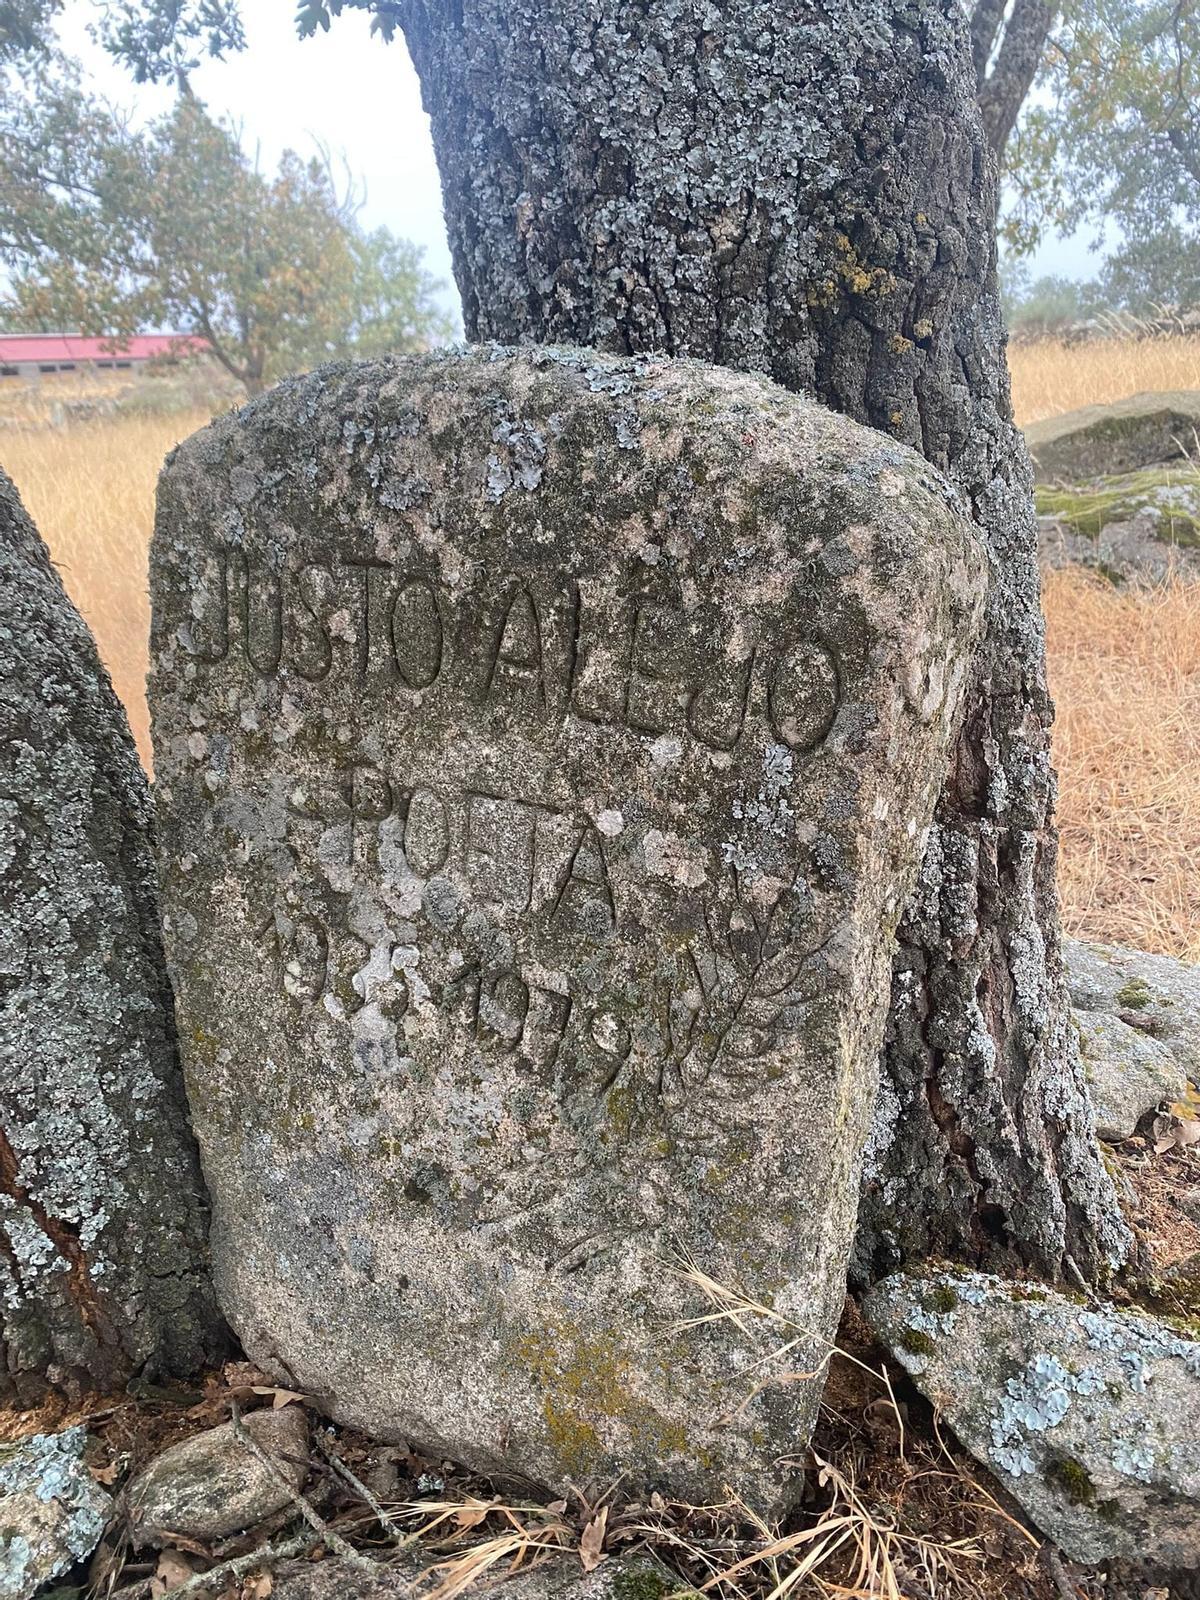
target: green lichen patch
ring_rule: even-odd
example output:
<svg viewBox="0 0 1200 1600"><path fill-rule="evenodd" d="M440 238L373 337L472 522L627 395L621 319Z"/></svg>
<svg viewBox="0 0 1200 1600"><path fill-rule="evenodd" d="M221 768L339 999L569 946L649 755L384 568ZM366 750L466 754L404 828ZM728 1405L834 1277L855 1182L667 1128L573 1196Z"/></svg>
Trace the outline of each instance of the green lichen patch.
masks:
<svg viewBox="0 0 1200 1600"><path fill-rule="evenodd" d="M1153 998L1153 992L1147 982L1139 976L1134 976L1116 992L1115 999L1120 1006L1126 1009L1141 1010L1148 1006Z"/></svg>
<svg viewBox="0 0 1200 1600"><path fill-rule="evenodd" d="M1150 522L1153 536L1167 544L1191 548L1200 547L1200 474L1190 466L1160 466L1110 477L1097 478L1084 485L1067 487L1039 484L1035 492L1038 514L1052 516L1077 534L1095 541L1108 526L1141 520Z"/></svg>
<svg viewBox="0 0 1200 1600"><path fill-rule="evenodd" d="M901 1348L910 1354L920 1356L932 1355L935 1350L935 1344L933 1338L927 1333L917 1328L907 1327L900 1332L897 1341Z"/></svg>
<svg viewBox="0 0 1200 1600"><path fill-rule="evenodd" d="M665 1600L668 1595L674 1600L700 1600L695 1589L678 1587L669 1576L648 1564L615 1574L611 1587L613 1600Z"/></svg>
<svg viewBox="0 0 1200 1600"><path fill-rule="evenodd" d="M1048 1482L1059 1488L1073 1505L1092 1505L1095 1500L1095 1486L1086 1468L1074 1458L1062 1457L1049 1461L1043 1471Z"/></svg>
<svg viewBox="0 0 1200 1600"><path fill-rule="evenodd" d="M927 1305L930 1310L943 1314L948 1314L954 1311L959 1304L958 1294L948 1285L943 1283L935 1286L928 1297Z"/></svg>

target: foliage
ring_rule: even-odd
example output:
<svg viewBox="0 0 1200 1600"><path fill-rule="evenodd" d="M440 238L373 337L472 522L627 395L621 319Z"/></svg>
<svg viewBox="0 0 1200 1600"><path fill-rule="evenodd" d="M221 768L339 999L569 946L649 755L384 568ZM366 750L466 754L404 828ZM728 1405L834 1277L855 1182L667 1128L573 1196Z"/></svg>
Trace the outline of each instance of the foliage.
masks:
<svg viewBox="0 0 1200 1600"><path fill-rule="evenodd" d="M138 83L179 77L193 71L204 55L218 59L246 48L238 0L150 0L150 4L132 0L117 0L105 5L97 31L102 43L115 58L128 67Z"/></svg>
<svg viewBox="0 0 1200 1600"><path fill-rule="evenodd" d="M52 30L54 21L61 8L62 0L0 0L0 67L23 56L46 57L52 48Z"/></svg>
<svg viewBox="0 0 1200 1600"><path fill-rule="evenodd" d="M1130 239L1106 262L1101 275L1101 283L1106 300L1138 315L1150 315L1165 306L1188 310L1200 309L1200 228L1192 229L1172 220L1150 237L1136 236Z"/></svg>
<svg viewBox="0 0 1200 1600"><path fill-rule="evenodd" d="M69 63L58 62L54 73L33 91L11 86L0 102L0 120L7 137L0 159L0 252L13 274L1 316L37 327L69 326L120 340L147 326L165 325L206 338L220 363L252 392L278 377L344 354L418 350L450 332L417 249L382 229L367 235L358 224L352 197L338 194L327 162L285 152L274 175L263 174L247 157L233 128L214 120L185 87L171 114L139 132L87 97Z"/></svg>
<svg viewBox="0 0 1200 1600"><path fill-rule="evenodd" d="M1111 293L1134 310L1154 299L1182 305L1195 294L1200 233L1200 0L1071 0L1046 57L1036 104L1027 110L1008 157L1013 206L1004 225L1011 245L1029 249L1048 224L1069 233L1084 223L1098 224L1121 241L1112 259Z"/></svg>

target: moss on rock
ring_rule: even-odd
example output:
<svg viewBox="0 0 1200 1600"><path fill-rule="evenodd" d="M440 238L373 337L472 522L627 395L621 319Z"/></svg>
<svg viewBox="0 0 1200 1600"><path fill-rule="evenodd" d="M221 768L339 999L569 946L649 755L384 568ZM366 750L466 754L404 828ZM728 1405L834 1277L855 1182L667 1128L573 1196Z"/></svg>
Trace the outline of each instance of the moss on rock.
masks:
<svg viewBox="0 0 1200 1600"><path fill-rule="evenodd" d="M1160 541L1187 548L1200 548L1200 473L1187 463L1153 467L1065 487L1040 483L1035 491L1038 514L1053 517L1076 533L1095 541L1108 526L1141 520L1152 524L1152 535Z"/></svg>

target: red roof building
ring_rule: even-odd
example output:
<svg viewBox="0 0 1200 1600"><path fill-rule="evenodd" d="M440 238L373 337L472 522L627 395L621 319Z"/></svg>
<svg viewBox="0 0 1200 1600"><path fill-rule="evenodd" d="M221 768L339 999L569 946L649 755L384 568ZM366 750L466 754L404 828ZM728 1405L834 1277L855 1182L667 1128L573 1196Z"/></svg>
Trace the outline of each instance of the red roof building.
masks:
<svg viewBox="0 0 1200 1600"><path fill-rule="evenodd" d="M114 341L69 334L0 334L0 377L29 376L60 371L70 371L82 367L127 369L141 366L150 361L175 358L202 353L207 347L206 341L186 335L168 334L136 335L123 345L114 348Z"/></svg>

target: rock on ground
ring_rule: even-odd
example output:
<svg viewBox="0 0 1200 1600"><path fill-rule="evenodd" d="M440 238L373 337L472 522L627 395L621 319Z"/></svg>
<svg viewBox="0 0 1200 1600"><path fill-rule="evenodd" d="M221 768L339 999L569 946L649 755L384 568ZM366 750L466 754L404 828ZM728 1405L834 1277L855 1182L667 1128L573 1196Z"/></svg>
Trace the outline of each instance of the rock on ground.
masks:
<svg viewBox="0 0 1200 1600"><path fill-rule="evenodd" d="M1036 490L1041 560L1051 568L1075 564L1093 568L1111 581L1160 582L1171 573L1193 578L1200 570L1200 473L1185 461L1065 486L1040 484Z"/></svg>
<svg viewBox="0 0 1200 1600"><path fill-rule="evenodd" d="M1163 1043L1107 1012L1075 1012L1075 1018L1079 1033L1081 1059L1091 1094L1099 1135L1113 1142L1132 1136L1140 1119L1161 1102L1177 1102L1187 1091L1188 1075L1174 1054Z"/></svg>
<svg viewBox="0 0 1200 1600"><path fill-rule="evenodd" d="M70 1391L122 1381L136 1367L158 1374L191 1370L220 1347L220 1324L206 1270L206 1208L195 1147L189 1128L157 918L147 787L122 710L82 623L10 481L0 472L0 825L0 877L5 888L0 940L0 1399L34 1404L49 1383Z"/></svg>
<svg viewBox="0 0 1200 1600"><path fill-rule="evenodd" d="M242 1418L242 1427L272 1460L272 1470L237 1435L232 1422L205 1432L165 1450L126 1488L125 1499L131 1533L136 1545L166 1543L174 1533L201 1540L222 1538L252 1526L291 1503L288 1488L299 1489L307 1474L308 1425L304 1410L296 1404L277 1409L253 1411Z"/></svg>
<svg viewBox="0 0 1200 1600"><path fill-rule="evenodd" d="M1184 459L1195 431L1200 429L1200 390L1143 393L1107 404L1091 406L1041 420L1024 429L1039 482L1079 482L1107 474L1125 473L1163 462Z"/></svg>
<svg viewBox="0 0 1200 1600"><path fill-rule="evenodd" d="M1000 1480L1037 1526L1071 1558L1088 1563L1122 1555L1185 1568L1200 1565L1200 1344L1147 1315L1077 1301L1033 1284L1019 1284L978 1273L943 1271L920 1277L898 1274L870 1290L862 1307L874 1330L927 1396L941 1408L963 1445Z"/></svg>
<svg viewBox="0 0 1200 1600"><path fill-rule="evenodd" d="M703 1499L735 1486L762 1507L788 1488L816 1412L821 1383L769 1379L819 1369L840 1311L889 988L894 928L910 891L957 723L984 579L976 536L947 485L915 452L760 379L686 362L495 349L333 368L279 388L181 445L161 479L152 562L156 795L165 917L193 1114L215 1203L214 1257L223 1305L253 1358L365 1431L559 1486L586 1478ZM712 1320L702 1272L772 1307L741 1329Z"/></svg>
<svg viewBox="0 0 1200 1600"><path fill-rule="evenodd" d="M1081 1053L1096 1109L1098 1130L1105 1137L1118 1139L1130 1136L1140 1118L1162 1101L1177 1101L1186 1094L1189 1082L1200 1083L1200 969L1181 961L1113 945L1066 939L1063 943L1064 964L1081 1039Z"/></svg>
<svg viewBox="0 0 1200 1600"><path fill-rule="evenodd" d="M83 1461L86 1431L79 1426L58 1434L39 1435L15 1445L0 1445L0 1600L29 1600L35 1591L91 1554L101 1537L112 1503L110 1496L96 1483Z"/></svg>
<svg viewBox="0 0 1200 1600"><path fill-rule="evenodd" d="M702 1600L686 1582L651 1556L607 1558L593 1573L583 1573L576 1557L569 1557L471 1587L470 1594L500 1600L667 1600ZM332 1558L318 1563L291 1563L276 1570L272 1600L405 1600L429 1593L434 1581L428 1564L410 1560L377 1576Z"/></svg>

